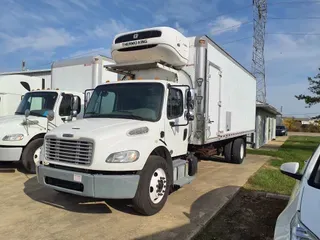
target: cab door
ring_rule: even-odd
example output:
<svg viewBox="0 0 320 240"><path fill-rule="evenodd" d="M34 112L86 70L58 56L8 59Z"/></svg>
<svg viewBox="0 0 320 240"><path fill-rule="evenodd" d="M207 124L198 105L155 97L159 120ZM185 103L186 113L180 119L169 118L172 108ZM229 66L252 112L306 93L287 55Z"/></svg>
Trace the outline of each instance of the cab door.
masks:
<svg viewBox="0 0 320 240"><path fill-rule="evenodd" d="M165 142L169 151L173 157L183 155L187 153L188 140L189 132L189 127L187 124L187 120L185 116L186 108L186 89L182 87L175 87L169 88L167 98L165 102L166 104L165 129Z"/></svg>

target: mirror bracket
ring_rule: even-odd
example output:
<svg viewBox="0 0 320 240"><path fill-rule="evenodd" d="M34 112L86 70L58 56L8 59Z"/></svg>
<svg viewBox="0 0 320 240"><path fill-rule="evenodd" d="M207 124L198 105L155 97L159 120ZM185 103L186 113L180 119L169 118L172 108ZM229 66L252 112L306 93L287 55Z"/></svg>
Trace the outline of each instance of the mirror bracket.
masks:
<svg viewBox="0 0 320 240"><path fill-rule="evenodd" d="M280 169L281 173L282 173L288 176L300 181L302 179L302 175L297 173L296 174L288 172L281 170Z"/></svg>

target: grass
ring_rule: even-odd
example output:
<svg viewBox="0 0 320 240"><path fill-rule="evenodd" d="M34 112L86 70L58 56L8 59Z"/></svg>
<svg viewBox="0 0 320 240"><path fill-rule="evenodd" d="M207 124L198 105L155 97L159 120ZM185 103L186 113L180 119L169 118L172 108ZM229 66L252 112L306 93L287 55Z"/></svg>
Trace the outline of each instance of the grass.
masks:
<svg viewBox="0 0 320 240"><path fill-rule="evenodd" d="M291 136L277 151L265 150L259 150L248 149L246 153L250 154L265 155L273 157L269 161L250 178L247 183L244 187L247 189L290 195L296 180L285 175L281 173L279 169L281 165L286 162L299 162L300 166L300 169L302 169L304 165L304 161L309 158L320 143L320 137L315 137L307 136L309 137L299 136Z"/></svg>

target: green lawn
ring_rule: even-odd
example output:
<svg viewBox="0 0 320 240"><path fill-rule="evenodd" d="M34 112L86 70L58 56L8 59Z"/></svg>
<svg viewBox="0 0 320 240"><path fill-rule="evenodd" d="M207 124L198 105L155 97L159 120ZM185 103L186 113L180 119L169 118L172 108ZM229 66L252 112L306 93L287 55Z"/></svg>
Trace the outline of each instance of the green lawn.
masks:
<svg viewBox="0 0 320 240"><path fill-rule="evenodd" d="M258 150L247 149L247 154L252 154L265 155L272 156L271 160L266 163L259 171L250 178L245 186L247 189L263 191L283 194L290 195L293 187L295 183L295 180L281 173L279 169L282 163L289 162L300 162L300 169L304 166L304 161L308 159L316 148L320 143L320 137L316 137L292 136L282 145L278 151Z"/></svg>

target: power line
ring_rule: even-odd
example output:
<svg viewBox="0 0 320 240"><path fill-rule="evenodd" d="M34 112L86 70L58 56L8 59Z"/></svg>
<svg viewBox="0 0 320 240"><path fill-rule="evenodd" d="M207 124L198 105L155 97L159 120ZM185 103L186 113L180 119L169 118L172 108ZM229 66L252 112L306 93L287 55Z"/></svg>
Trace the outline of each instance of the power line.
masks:
<svg viewBox="0 0 320 240"><path fill-rule="evenodd" d="M251 35L250 37L246 37L238 39L228 42L223 43L220 45L225 45L237 42L242 41L248 39L252 39L253 38Z"/></svg>
<svg viewBox="0 0 320 240"><path fill-rule="evenodd" d="M268 3L269 6L277 5L282 4L309 4L320 3L320 0L312 0L308 1L285 1L272 3Z"/></svg>
<svg viewBox="0 0 320 240"><path fill-rule="evenodd" d="M268 19L277 20L313 20L320 19L320 17L268 17Z"/></svg>
<svg viewBox="0 0 320 240"><path fill-rule="evenodd" d="M238 24L230 26L230 27L223 28L215 31L212 31L211 34L220 32L224 32L224 31L238 27L240 27L244 25L252 23L254 21L244 21L246 22L242 22Z"/></svg>
<svg viewBox="0 0 320 240"><path fill-rule="evenodd" d="M309 33L311 32L307 33L309 32L305 33L301 33L285 32L281 32L277 33L266 33L266 35L320 35L320 33Z"/></svg>

